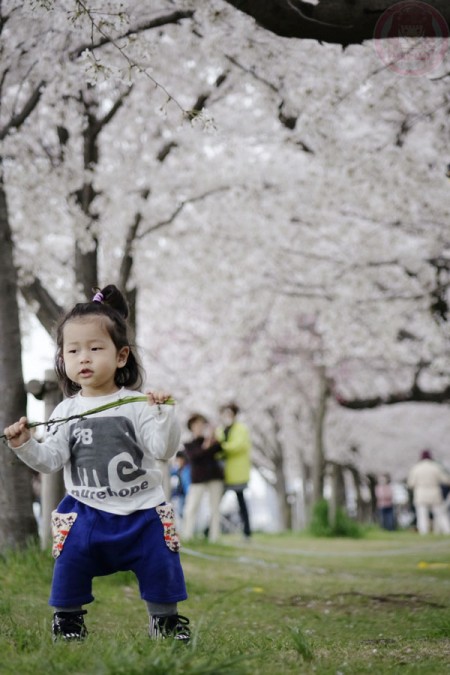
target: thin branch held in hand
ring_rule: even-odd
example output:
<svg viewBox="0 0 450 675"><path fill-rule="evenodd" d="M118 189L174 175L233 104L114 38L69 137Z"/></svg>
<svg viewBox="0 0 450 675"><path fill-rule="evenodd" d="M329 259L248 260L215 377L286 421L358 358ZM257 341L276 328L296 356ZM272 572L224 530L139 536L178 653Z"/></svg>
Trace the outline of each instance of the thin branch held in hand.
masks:
<svg viewBox="0 0 450 675"><path fill-rule="evenodd" d="M51 419L45 422L31 422L27 424L27 428L34 428L40 426L46 426L48 430L51 426L60 425L76 419L83 419L88 416L110 409L114 409L126 404L138 402L148 402L148 397L144 395L138 395L136 396L128 396L112 402L88 410L81 413L72 415L64 418L57 418ZM154 404L157 405L174 405L175 401L171 396L162 404ZM1 439L6 439L6 435L4 434L0 436Z"/></svg>

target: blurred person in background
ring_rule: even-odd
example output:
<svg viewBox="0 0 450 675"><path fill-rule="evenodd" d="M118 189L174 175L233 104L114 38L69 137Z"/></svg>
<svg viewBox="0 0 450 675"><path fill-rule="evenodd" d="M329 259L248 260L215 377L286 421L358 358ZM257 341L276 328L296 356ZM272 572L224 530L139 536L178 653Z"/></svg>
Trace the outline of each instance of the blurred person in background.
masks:
<svg viewBox="0 0 450 675"><path fill-rule="evenodd" d="M223 426L216 431L216 437L220 444L223 451L224 462L225 490L232 490L236 493L244 536L247 539L251 537L251 529L248 509L244 493L249 481L251 465L251 444L250 435L246 425L236 419L239 412L238 406L234 403L225 404L220 410Z"/></svg>
<svg viewBox="0 0 450 675"><path fill-rule="evenodd" d="M191 477L190 466L186 454L183 450L179 450L176 454L170 470L171 492L171 501L174 506L176 516L178 521L182 522L186 497L187 496L191 481Z"/></svg>
<svg viewBox="0 0 450 675"><path fill-rule="evenodd" d="M433 532L440 534L450 534L450 520L446 504L443 495L443 486L450 485L450 476L444 470L438 462L434 461L430 450L423 450L418 461L411 469L408 476L408 486L413 492L413 500L416 512L418 533L427 534L431 531L430 512L433 520Z"/></svg>
<svg viewBox="0 0 450 675"><path fill-rule="evenodd" d="M189 418L187 425L192 435L192 440L184 444L184 452L189 462L191 473L191 482L186 498L183 522L183 539L190 540L194 535L200 506L204 495L208 493L210 514L208 536L210 543L218 540L220 533L220 504L223 493L223 467L217 456L221 453L221 446L212 435L208 420L202 414L196 413Z"/></svg>
<svg viewBox="0 0 450 675"><path fill-rule="evenodd" d="M384 530L392 531L396 529L392 486L389 474L385 473L379 476L377 484L375 488L375 492L377 503L377 508L380 525Z"/></svg>

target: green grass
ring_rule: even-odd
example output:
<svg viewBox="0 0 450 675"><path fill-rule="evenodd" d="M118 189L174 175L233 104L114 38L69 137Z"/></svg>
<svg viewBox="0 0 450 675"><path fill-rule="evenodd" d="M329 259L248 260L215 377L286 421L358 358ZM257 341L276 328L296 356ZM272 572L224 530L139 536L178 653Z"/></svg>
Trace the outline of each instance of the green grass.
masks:
<svg viewBox="0 0 450 675"><path fill-rule="evenodd" d="M166 675L221 675L251 675L383 673L443 674L450 671L450 538L432 536L425 538L411 532L388 533L373 529L362 539L316 539L305 534L255 535L251 544L241 543L237 537L225 537L223 543L213 545L201 542L181 553L190 598L180 605L180 612L191 618L194 637L189 647L168 641L155 643L147 639L147 615L133 575L128 572L94 580L95 603L89 606L86 621L90 635L84 644L53 644L50 637L51 610L47 605L52 569L51 555L32 546L24 552L9 553L0 559L0 674L67 675Z"/></svg>

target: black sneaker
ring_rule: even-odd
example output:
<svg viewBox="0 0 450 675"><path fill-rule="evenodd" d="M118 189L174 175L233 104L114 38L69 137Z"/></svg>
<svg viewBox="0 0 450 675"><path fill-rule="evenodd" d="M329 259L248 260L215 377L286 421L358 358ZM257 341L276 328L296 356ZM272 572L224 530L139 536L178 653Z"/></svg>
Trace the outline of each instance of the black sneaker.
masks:
<svg viewBox="0 0 450 675"><path fill-rule="evenodd" d="M183 616L176 614L168 616L152 616L150 621L149 634L150 638L159 639L171 638L187 644L190 640L191 635L189 627L189 619Z"/></svg>
<svg viewBox="0 0 450 675"><path fill-rule="evenodd" d="M88 633L88 632L84 623L83 615L87 613L86 609L75 612L65 612L63 611L55 612L53 616L52 627L53 642L59 639L66 641L81 641L85 639Z"/></svg>

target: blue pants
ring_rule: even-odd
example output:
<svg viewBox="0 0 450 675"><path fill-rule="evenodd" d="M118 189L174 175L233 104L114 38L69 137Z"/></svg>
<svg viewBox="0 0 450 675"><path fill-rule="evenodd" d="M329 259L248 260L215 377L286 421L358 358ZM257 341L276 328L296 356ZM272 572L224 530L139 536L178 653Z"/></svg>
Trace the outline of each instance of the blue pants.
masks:
<svg viewBox="0 0 450 675"><path fill-rule="evenodd" d="M395 524L394 507L383 507L379 509L380 524L383 529L391 531L395 530Z"/></svg>
<svg viewBox="0 0 450 675"><path fill-rule="evenodd" d="M170 550L165 541L163 524L155 508L138 511L128 515L116 515L87 506L70 496L65 496L57 510L58 514L76 513L77 517L70 529L55 563L49 604L58 607L71 607L93 602L92 581L94 577L108 575L118 571L132 570L138 579L141 597L147 601L157 603L175 603L187 598L185 583L178 552Z"/></svg>

